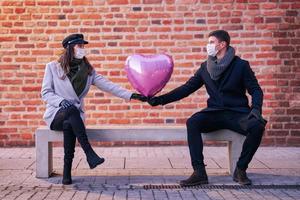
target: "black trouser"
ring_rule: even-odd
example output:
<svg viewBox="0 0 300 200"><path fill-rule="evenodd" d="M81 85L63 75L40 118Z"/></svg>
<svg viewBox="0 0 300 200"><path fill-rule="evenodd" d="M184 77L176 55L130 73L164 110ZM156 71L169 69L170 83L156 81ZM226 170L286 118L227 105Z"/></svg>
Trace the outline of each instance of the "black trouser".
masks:
<svg viewBox="0 0 300 200"><path fill-rule="evenodd" d="M251 123L249 123L246 130L243 130L239 122L243 118L247 117L248 113L243 113L231 111L214 111L210 112L199 112L194 114L186 121L188 137L188 142L193 169L196 170L204 167L203 147L203 143L201 135L202 132L206 133L208 132L215 131L221 129L229 129L236 132L246 136L243 146L241 154L237 163L237 166L241 169L246 170L248 166L259 146L263 135L264 130L264 126L257 120L251 120Z"/></svg>
<svg viewBox="0 0 300 200"><path fill-rule="evenodd" d="M85 126L80 116L80 112L79 111L75 106L71 106L70 108L64 109L61 108L56 114L54 119L50 127L51 130L63 131L64 141L64 162L72 162L74 155L75 150L76 138L77 138L82 148L86 154L91 151L92 151L92 148L90 144L86 135L86 131Z"/></svg>

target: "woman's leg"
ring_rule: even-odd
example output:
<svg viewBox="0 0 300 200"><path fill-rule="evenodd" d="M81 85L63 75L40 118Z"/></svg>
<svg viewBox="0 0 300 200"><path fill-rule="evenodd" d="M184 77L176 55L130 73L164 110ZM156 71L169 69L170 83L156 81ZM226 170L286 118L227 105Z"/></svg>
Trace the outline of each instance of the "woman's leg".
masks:
<svg viewBox="0 0 300 200"><path fill-rule="evenodd" d="M63 135L64 141L63 139L64 153L64 161L63 174L63 178L62 183L65 185L72 184L71 171L72 167L72 163L74 156L76 140L76 138L73 132L72 128L66 119L66 110L62 109L57 112L57 113L51 125L51 130L54 130L63 131Z"/></svg>
<svg viewBox="0 0 300 200"><path fill-rule="evenodd" d="M72 164L74 156L76 140L75 134L74 136L72 128L66 119L63 123L63 127L64 145L64 160L63 177L63 181L62 179L63 184L67 185L72 183L71 174Z"/></svg>
<svg viewBox="0 0 300 200"><path fill-rule="evenodd" d="M76 136L87 157L87 160L91 169L104 162L104 159L99 157L93 150L90 144L86 135L86 132L84 124L80 116L80 112L78 110L74 105L66 109L60 109L57 113L51 125L51 130L63 131L64 137L64 167L63 184L71 184L72 180L71 179L71 174L72 162L74 157L76 138Z"/></svg>
<svg viewBox="0 0 300 200"><path fill-rule="evenodd" d="M88 163L91 169L92 169L104 162L104 158L99 157L94 151L91 146L89 142L86 134L86 130L83 122L80 116L80 112L79 111L75 106L70 106L72 107L67 108L67 116L67 120L70 125L73 132L81 146L85 153L87 158Z"/></svg>

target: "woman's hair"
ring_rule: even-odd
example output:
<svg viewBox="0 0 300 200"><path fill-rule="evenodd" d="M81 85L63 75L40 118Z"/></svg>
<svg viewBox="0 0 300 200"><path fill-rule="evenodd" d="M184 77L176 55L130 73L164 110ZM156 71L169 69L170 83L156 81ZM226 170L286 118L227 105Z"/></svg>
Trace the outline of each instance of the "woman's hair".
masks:
<svg viewBox="0 0 300 200"><path fill-rule="evenodd" d="M74 46L77 44L70 44L64 49L58 60L64 72L63 76L59 78L64 79L65 79L67 74L69 73L70 69L70 65L69 65L72 60L73 58L74 60ZM83 60L88 68L88 74L91 75L93 70L93 69L92 65L91 65L86 57L84 57Z"/></svg>

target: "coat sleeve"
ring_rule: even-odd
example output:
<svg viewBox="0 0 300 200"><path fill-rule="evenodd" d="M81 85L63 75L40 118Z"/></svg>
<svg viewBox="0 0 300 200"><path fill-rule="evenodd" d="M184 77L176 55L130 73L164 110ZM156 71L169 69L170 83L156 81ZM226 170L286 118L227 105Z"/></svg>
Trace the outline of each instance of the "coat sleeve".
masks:
<svg viewBox="0 0 300 200"><path fill-rule="evenodd" d="M42 99L48 104L49 104L55 107L59 107L60 102L63 100L64 100L64 98L56 94L54 88L53 79L53 75L50 66L50 64L47 64L43 80L41 92Z"/></svg>
<svg viewBox="0 0 300 200"><path fill-rule="evenodd" d="M176 101L180 100L188 96L200 88L203 84L203 80L201 74L201 68L199 68L195 74L184 84L163 95L159 96L162 98L162 103L163 105Z"/></svg>
<svg viewBox="0 0 300 200"><path fill-rule="evenodd" d="M246 62L245 69L244 67L243 81L248 93L251 95L252 99L252 103L251 108L255 108L261 111L262 111L263 97L263 92L260 86L259 85L254 73L250 67L249 62Z"/></svg>
<svg viewBox="0 0 300 200"><path fill-rule="evenodd" d="M106 92L110 93L115 96L128 100L130 100L131 95L132 97L132 92L129 91L123 88L119 85L114 83L104 77L104 76L97 74L95 71L93 75L93 80L92 84L94 85L101 90L105 91Z"/></svg>

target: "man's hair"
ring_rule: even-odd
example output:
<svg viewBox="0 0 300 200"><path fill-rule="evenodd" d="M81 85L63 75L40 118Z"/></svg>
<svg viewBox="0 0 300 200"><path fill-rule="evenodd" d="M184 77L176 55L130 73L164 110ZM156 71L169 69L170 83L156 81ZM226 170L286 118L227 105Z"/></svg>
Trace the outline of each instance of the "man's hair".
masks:
<svg viewBox="0 0 300 200"><path fill-rule="evenodd" d="M230 44L230 37L227 31L223 30L217 30L213 31L209 33L209 37L213 36L217 38L219 42L225 41L227 46L227 48Z"/></svg>

